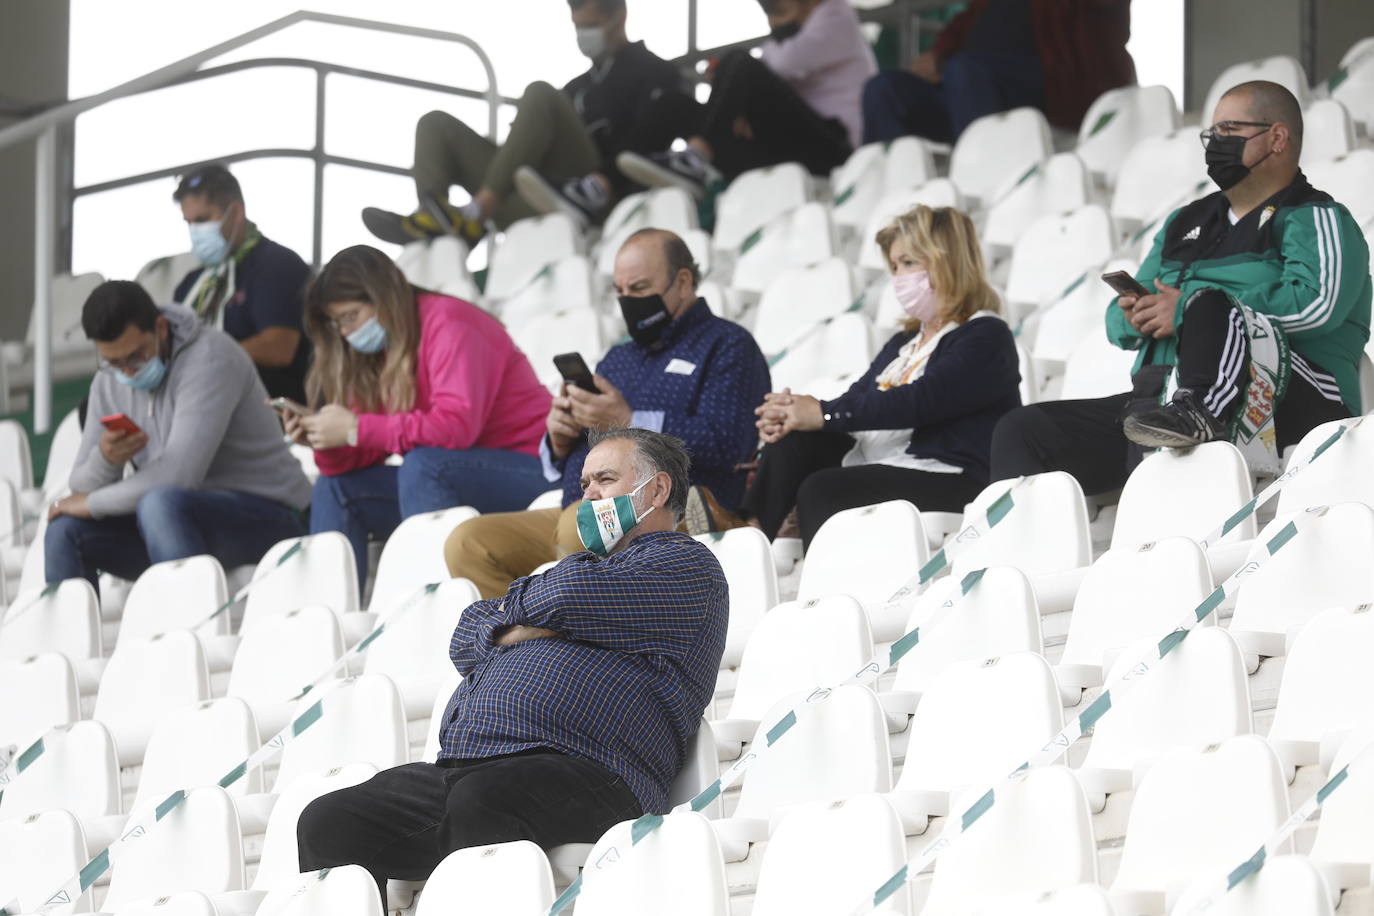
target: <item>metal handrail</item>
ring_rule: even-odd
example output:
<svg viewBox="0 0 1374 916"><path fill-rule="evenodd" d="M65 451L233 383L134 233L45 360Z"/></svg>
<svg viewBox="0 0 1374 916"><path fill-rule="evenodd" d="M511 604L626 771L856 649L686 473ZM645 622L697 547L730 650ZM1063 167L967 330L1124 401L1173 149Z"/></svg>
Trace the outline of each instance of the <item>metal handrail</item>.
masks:
<svg viewBox="0 0 1374 916"><path fill-rule="evenodd" d="M488 102L488 136L496 138L499 108L504 100L498 92L494 66L485 51L473 39L457 33L318 12L299 10L97 94L58 105L0 131L0 150L35 138L34 299L35 303L33 397L34 432L47 433L52 426L52 287L56 257L56 197L58 169L57 130L85 112L126 97L197 79L202 64L300 23L312 22L456 43L467 47L478 58L487 78L486 92L472 95ZM314 261L320 262L324 165L336 162L393 172L394 167L328 156L324 152L325 76L334 71L470 95L469 91L312 61L298 63L316 70L316 105L315 142L312 150L256 151L230 158L242 158L276 152L292 156L309 156L315 160L314 193ZM250 61L214 69L212 75L261 65Z"/></svg>

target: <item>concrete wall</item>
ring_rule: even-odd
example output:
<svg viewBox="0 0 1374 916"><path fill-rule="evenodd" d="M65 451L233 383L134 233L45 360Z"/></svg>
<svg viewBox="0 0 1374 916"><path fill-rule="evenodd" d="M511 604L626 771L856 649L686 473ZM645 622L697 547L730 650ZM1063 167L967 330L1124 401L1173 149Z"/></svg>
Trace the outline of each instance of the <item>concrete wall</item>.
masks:
<svg viewBox="0 0 1374 916"><path fill-rule="evenodd" d="M64 101L67 97L69 10L66 0L5 0L3 8L4 26L0 31L0 126L16 121L15 107ZM4 214L4 244L0 246L0 339L22 339L27 329L32 300L33 245L32 233L34 196L33 181L33 143L26 143L0 150L0 214Z"/></svg>

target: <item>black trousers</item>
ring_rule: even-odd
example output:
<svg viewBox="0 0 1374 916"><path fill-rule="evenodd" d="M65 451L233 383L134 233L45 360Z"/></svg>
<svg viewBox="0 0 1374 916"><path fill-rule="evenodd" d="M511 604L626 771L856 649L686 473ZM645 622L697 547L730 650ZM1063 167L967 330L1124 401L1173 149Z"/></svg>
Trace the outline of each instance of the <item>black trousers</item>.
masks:
<svg viewBox="0 0 1374 916"><path fill-rule="evenodd" d="M992 445L992 477L996 480L1057 470L1068 472L1077 479L1087 496L1120 489L1142 454L1123 436L1123 418L1140 404L1153 404L1149 391L1123 393L1103 398L1049 402L1021 407L1006 414L995 428ZM1189 303L1178 331L1179 357L1179 387L1193 389L1203 406L1222 418L1229 418L1244 402L1244 388L1249 382L1248 346L1240 316L1223 294L1201 294ZM1275 409L1274 424L1280 449L1296 443L1315 426L1352 415L1335 394L1335 380L1319 366L1294 354L1294 366L1287 394Z"/></svg>
<svg viewBox="0 0 1374 916"><path fill-rule="evenodd" d="M846 160L853 150L842 122L819 115L776 73L744 51L734 51L723 56L716 68L710 100L704 105L677 93L662 96L649 116L641 119L626 147L631 149L665 148L673 139L699 135L710 143L714 152L713 164L729 180L746 171L796 160L812 174L825 175ZM734 121L742 115L752 128L752 139L735 136Z"/></svg>
<svg viewBox="0 0 1374 916"><path fill-rule="evenodd" d="M794 505L797 509L805 550L824 521L840 511L895 499L905 499L925 511L961 512L966 504L978 495L984 484L965 473L955 474L936 473L883 465L839 466L855 441L847 434L824 432L794 432L763 449L755 479L744 499L742 510L757 521L771 540Z"/></svg>
<svg viewBox="0 0 1374 916"><path fill-rule="evenodd" d="M546 849L571 842L595 842L612 824L641 815L641 806L623 779L595 762L543 749L496 757L409 764L382 771L364 783L321 796L303 809L297 827L299 862L302 871L359 863L376 877L385 907L387 879L425 880L444 857L456 849L526 839Z"/></svg>

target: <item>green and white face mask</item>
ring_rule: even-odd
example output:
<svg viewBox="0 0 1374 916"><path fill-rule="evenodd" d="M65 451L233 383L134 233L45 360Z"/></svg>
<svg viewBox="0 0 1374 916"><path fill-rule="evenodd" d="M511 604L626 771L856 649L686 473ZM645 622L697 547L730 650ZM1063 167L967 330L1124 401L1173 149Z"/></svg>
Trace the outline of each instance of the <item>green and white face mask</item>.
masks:
<svg viewBox="0 0 1374 916"><path fill-rule="evenodd" d="M639 483L630 494L595 500L584 500L579 507L576 516L579 537L586 549L601 557L607 556L624 537L630 531L655 509L651 506L641 514L635 515L634 499L653 477Z"/></svg>

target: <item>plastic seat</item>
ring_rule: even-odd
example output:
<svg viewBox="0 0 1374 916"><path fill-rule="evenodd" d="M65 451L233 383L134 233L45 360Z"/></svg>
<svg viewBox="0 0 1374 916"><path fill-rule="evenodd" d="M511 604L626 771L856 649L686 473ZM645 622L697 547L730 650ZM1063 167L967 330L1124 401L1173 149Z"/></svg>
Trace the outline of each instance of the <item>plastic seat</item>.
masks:
<svg viewBox="0 0 1374 916"><path fill-rule="evenodd" d="M1049 304L1081 273L1102 264L1112 256L1115 242L1112 220L1105 208L1095 204L1087 204L1070 211L1045 213L1024 228L1012 252L1004 297L1010 314L1016 315L1018 310Z"/></svg>
<svg viewBox="0 0 1374 916"><path fill-rule="evenodd" d="M114 911L112 916L220 916L215 906L209 897L197 891L184 891L178 893L153 897L123 905Z"/></svg>
<svg viewBox="0 0 1374 916"><path fill-rule="evenodd" d="M1374 170L1374 149L1360 147L1343 156L1303 166L1313 186L1321 188L1347 207L1357 223L1364 225L1374 219Z"/></svg>
<svg viewBox="0 0 1374 916"><path fill-rule="evenodd" d="M1206 555L1194 541L1183 537L1171 537L1137 548L1113 548L1102 554L1083 577L1076 595L1060 665L1057 670L1061 684L1072 689L1101 686L1105 672L1121 649L1137 640L1167 632L1188 616L1213 590L1213 579ZM1215 626L1216 614L1211 614L1203 623Z"/></svg>
<svg viewBox="0 0 1374 916"><path fill-rule="evenodd" d="M1219 877L1214 875L1200 880L1181 895L1173 911L1181 916L1203 911L1212 916L1334 916L1335 911L1331 894L1319 870L1309 858L1293 855L1266 857L1262 868L1223 895L1217 896ZM1198 908L1209 898L1213 898L1206 911ZM1364 869L1367 875L1369 869L1366 862Z"/></svg>
<svg viewBox="0 0 1374 916"><path fill-rule="evenodd" d="M923 916L951 916L968 913L972 906L993 904L1000 898L1057 891L1097 881L1096 843L1086 797L1072 772L1061 765L1030 770L1021 781L998 791L994 805L936 863Z"/></svg>
<svg viewBox="0 0 1374 916"><path fill-rule="evenodd" d="M1126 690L1113 691L1111 713L1097 723L1079 773L1096 812L1101 810L1107 793L1131 789L1133 782L1154 760L1172 748L1183 746L1204 746L1252 731L1249 685L1243 659L1233 638L1220 627L1198 627L1153 667L1150 673ZM1126 676L1139 659L1158 652L1158 637L1147 637L1124 648L1108 675L1109 683Z"/></svg>
<svg viewBox="0 0 1374 916"><path fill-rule="evenodd" d="M820 322L844 313L855 301L857 296L849 266L840 258L831 258L809 267L796 267L783 271L770 283L760 299L753 331L760 348L770 359L787 349Z"/></svg>
<svg viewBox="0 0 1374 916"><path fill-rule="evenodd" d="M591 262L583 256L572 255L546 265L523 286L501 302L499 311L501 319L508 327L520 326L546 314L562 310L595 308L593 270Z"/></svg>
<svg viewBox="0 0 1374 916"><path fill-rule="evenodd" d="M325 532L319 534L285 540L273 546L258 564L253 575L254 585L247 598L239 633L244 634L266 617L308 606L323 605L340 615L357 610L359 599L356 565L351 545L341 532ZM301 547L279 567L277 561L297 544Z"/></svg>
<svg viewBox="0 0 1374 916"><path fill-rule="evenodd" d="M463 611L481 597L474 584L467 579L447 579L431 594L425 594L393 621L384 613L379 621L387 627L381 636L368 647L363 663L363 674L387 674L398 687L408 719L422 719L428 715L436 692L446 681L453 664L449 656L449 643ZM393 604L393 612L398 610L411 599L401 599Z"/></svg>
<svg viewBox="0 0 1374 916"><path fill-rule="evenodd" d="M874 207L884 192L890 189L916 186L934 177L936 173L933 155L927 143L916 137L901 137L889 143L868 144L856 150L845 163L832 172L831 185L835 193L831 214L838 225L856 230L865 226Z"/></svg>
<svg viewBox="0 0 1374 916"><path fill-rule="evenodd" d="M947 554L952 566L952 576L960 577L973 570L995 565L1014 565L1031 578L1058 573L1089 565L1092 555L1086 505L1081 487L1072 476L1064 472L1049 472L1028 477L1012 494L1013 507L997 524L987 528L978 538L960 542L957 535ZM983 522L990 507L1013 487L1015 481L1005 480L990 484L969 505L964 515L963 527Z"/></svg>
<svg viewBox="0 0 1374 916"><path fill-rule="evenodd" d="M769 819L792 807L809 802L841 799L860 794L890 791L892 779L892 762L885 719L878 697L865 686L849 685L836 688L823 702L803 703L804 696L787 698L765 714L751 744L768 748L745 775L734 816L715 822L726 862L741 861L747 855L749 843L767 839ZM795 722L770 745L767 734L789 709L795 709Z"/></svg>
<svg viewBox="0 0 1374 916"><path fill-rule="evenodd" d="M80 717L80 697L75 674L68 659L59 653L45 653L22 659L0 659L0 747L13 745L22 750L51 728L77 721Z"/></svg>
<svg viewBox="0 0 1374 916"><path fill-rule="evenodd" d="M52 891L86 864L88 857L86 841L80 822L69 812L61 809L46 811L26 818L0 820L0 895L7 901L19 901L23 912L35 912L49 897ZM50 913L63 915L91 911L91 895L89 890L67 905L55 907Z"/></svg>
<svg viewBox="0 0 1374 916"><path fill-rule="evenodd" d="M1103 345L1110 347L1103 330L1103 314L1112 296L1111 291L1090 271L1059 295L1057 299L1043 310L1034 324L1034 335L1030 353L1034 360L1041 389L1052 376L1063 374L1068 360L1084 338L1091 334ZM1100 273L1123 270L1134 275L1138 268L1138 262L1117 258L1103 265ZM1112 378L1113 392L1125 389L1129 382L1129 370L1124 374ZM1119 351L1124 354L1122 361L1134 358L1134 353Z"/></svg>
<svg viewBox="0 0 1374 916"><path fill-rule="evenodd" d="M1010 773L1063 726L1063 708L1053 671L1042 656L1025 651L997 658L957 661L947 666L923 695L910 725L907 758L891 797L908 835L925 832L928 817L949 814L952 794L967 787L979 791Z"/></svg>
<svg viewBox="0 0 1374 916"><path fill-rule="evenodd" d="M59 423L50 442L47 461L41 487L41 501L47 503L69 491L70 473L75 463L81 440L81 430L78 410L74 409L66 414ZM35 505L30 509L35 512L41 507Z"/></svg>
<svg viewBox="0 0 1374 916"><path fill-rule="evenodd" d="M509 226L491 253L485 290L487 300L500 301L520 291L547 265L582 251L581 237L571 217L561 213L521 219Z"/></svg>
<svg viewBox="0 0 1374 916"><path fill-rule="evenodd" d="M1094 883L1086 883L1041 894L1024 895L1001 897L983 906L979 906L970 911L975 916L1118 916L1105 889Z"/></svg>
<svg viewBox="0 0 1374 916"><path fill-rule="evenodd" d="M119 628L117 646L125 640L147 638L176 629L188 629L198 624L197 634L206 637L224 636L230 633L230 613L222 613L213 621L203 623L228 600L228 593L224 570L214 556L203 555L151 565L135 582L126 599Z"/></svg>
<svg viewBox="0 0 1374 916"><path fill-rule="evenodd" d="M868 370L874 355L873 332L869 319L859 312L845 312L826 319L809 334L793 340L770 369L773 391L789 387L796 392L804 392L823 399L835 396L847 389L840 380L856 378Z"/></svg>
<svg viewBox="0 0 1374 916"><path fill-rule="evenodd" d="M1021 177L1034 165L1048 158L1052 152L1051 131L1044 115L1036 108L1022 107L978 118L967 126L954 146L949 163L949 177L964 195L975 199L978 205L987 206L995 200L1000 192Z"/></svg>
<svg viewBox="0 0 1374 916"><path fill-rule="evenodd" d="M147 291L155 304L167 304L173 302L175 289L189 272L203 266L193 252L183 252L176 254L153 259L140 268L134 279L140 285Z"/></svg>
<svg viewBox="0 0 1374 916"><path fill-rule="evenodd" d="M1239 450L1228 442L1217 441L1185 450L1163 449L1147 456L1130 475L1121 493L1111 543L1113 547L1133 547L1169 536L1184 536L1199 540L1210 534L1251 499L1253 493L1249 468ZM1218 543L1231 544L1253 538L1256 532L1253 514Z"/></svg>
<svg viewBox="0 0 1374 916"><path fill-rule="evenodd" d="M1241 83L1257 80L1265 80L1278 83L1288 89L1295 97L1300 105L1305 105L1310 95L1308 77L1298 59L1285 55L1278 55L1234 64L1221 72L1212 83L1201 111L1203 121L1210 124L1217 105L1224 94L1233 87Z"/></svg>
<svg viewBox="0 0 1374 916"><path fill-rule="evenodd" d="M716 200L716 220L713 239L716 250L737 250L749 235L775 218L806 203L810 196L810 177L799 163L784 163L777 166L752 170L739 175Z"/></svg>
<svg viewBox="0 0 1374 916"><path fill-rule="evenodd" d="M1311 507L1346 502L1361 502L1374 507L1374 478L1366 472L1374 458L1374 421L1349 430L1317 459L1288 482L1278 496L1277 513L1283 514ZM1296 462L1309 460L1317 448L1327 441L1341 425L1349 425L1350 421L1333 421L1314 428L1292 449L1287 466L1292 467Z"/></svg>
<svg viewBox="0 0 1374 916"><path fill-rule="evenodd" d="M1109 208L1117 230L1129 233L1168 213L1184 198L1199 196L1195 191L1209 181L1199 145L1197 127L1185 127L1165 135L1140 138L1125 156L1118 173Z"/></svg>
<svg viewBox="0 0 1374 916"><path fill-rule="evenodd" d="M121 809L119 766L109 730L98 721L83 720L65 727L63 734L45 742L43 755L10 782L0 797L0 820L21 819L55 808L64 808L83 820L118 814Z"/></svg>
<svg viewBox="0 0 1374 916"><path fill-rule="evenodd" d="M183 801L161 819L141 839L125 848L112 868L109 889L103 905L108 910L116 909L127 902L185 891L198 891L209 894L242 889L244 881L244 866L238 819L233 802L225 791L216 785L189 790ZM132 819L142 818L142 812L134 812Z"/></svg>
<svg viewBox="0 0 1374 916"><path fill-rule="evenodd" d="M376 881L366 869L356 864L322 870L286 883L272 890L263 901L257 912L257 916L386 916L386 911L378 894Z"/></svg>
<svg viewBox="0 0 1374 916"><path fill-rule="evenodd" d="M50 306L52 357L60 368L60 377L73 377L73 373L79 371L82 377L90 375L91 360L95 356L94 345L84 336L81 319L83 307L89 296L106 278L97 273L88 272L75 275L63 273L53 277ZM35 301L25 338L30 354L35 346L37 322L34 317L37 306Z"/></svg>
<svg viewBox="0 0 1374 916"><path fill-rule="evenodd" d="M1312 859L1335 886L1345 888L1365 886L1370 880L1370 863L1374 861L1374 837L1369 830L1368 812L1374 809L1374 780L1347 778L1323 803L1310 855ZM1331 762L1330 771L1333 776L1346 767L1374 742L1374 726L1367 725L1348 734L1341 743Z"/></svg>
<svg viewBox="0 0 1374 916"><path fill-rule="evenodd" d="M1233 738L1205 749L1176 749L1162 756L1141 780L1132 804L1117 874L1109 889L1120 912L1162 912L1173 904L1191 881L1206 876L1219 879L1238 863L1247 860L1270 833L1289 816L1289 805L1278 759L1264 739L1250 735Z"/></svg>
<svg viewBox="0 0 1374 916"><path fill-rule="evenodd" d="M767 537L755 527L742 527L714 534L701 535L696 539L708 547L721 565L728 585L730 608L725 650L720 664L722 669L734 669L738 667L746 645L754 629L765 613L778 604L778 578Z"/></svg>
<svg viewBox="0 0 1374 916"><path fill-rule="evenodd" d="M466 265L470 252L467 242L454 235L443 235L407 244L396 259L396 264L413 285L471 302L477 302L482 296Z"/></svg>
<svg viewBox="0 0 1374 916"><path fill-rule="evenodd" d="M1367 134L1369 125L1374 123L1374 43L1367 37L1356 42L1343 57L1339 68L1328 83L1331 97L1340 101L1348 108L1353 119L1365 125Z"/></svg>
<svg viewBox="0 0 1374 916"><path fill-rule="evenodd" d="M1075 151L1093 174L1102 176L1108 186L1113 185L1123 160L1141 140L1153 136L1166 135L1178 127L1179 115L1173 94L1166 86L1129 86L1108 90L1095 100L1081 122Z"/></svg>
<svg viewBox="0 0 1374 916"><path fill-rule="evenodd" d="M813 803L793 809L780 820L772 834L760 869L752 913L756 916L790 916L802 913L843 913L883 884L906 863L905 845L900 823L890 805L878 795L858 795L837 803ZM909 889L902 887L877 912L883 914L907 913Z"/></svg>
<svg viewBox="0 0 1374 916"><path fill-rule="evenodd" d="M1129 391L1131 386L1131 372L1138 353L1118 348L1109 342L1100 327L1086 333L1069 354L1065 362L1063 378L1058 397L1066 399L1098 398Z"/></svg>
<svg viewBox="0 0 1374 916"><path fill-rule="evenodd" d="M284 727L292 716L293 700L304 687L344 654L344 642L337 617L325 606L301 608L265 619L243 637L233 661L225 691L227 696L240 698L253 708L264 738L268 738Z"/></svg>
<svg viewBox="0 0 1374 916"><path fill-rule="evenodd" d="M405 720L395 685L385 675L364 675L321 687L298 702L297 715L306 712L316 701L324 704L322 717L283 750L273 792L283 792L301 773L330 769L358 762L370 763L380 770L408 763Z"/></svg>
<svg viewBox="0 0 1374 916"><path fill-rule="evenodd" d="M18 659L49 652L59 652L71 660L84 693L94 690L104 663L102 657L102 633L98 598L92 586L85 579L70 579L60 583L49 593L48 587L35 591L22 591L4 612L0 640L0 658Z"/></svg>
<svg viewBox="0 0 1374 916"><path fill-rule="evenodd" d="M1304 168L1328 160L1338 158L1347 154L1355 147L1355 132L1350 113L1340 101L1332 98L1314 100L1303 113L1303 144L1301 154L1301 161Z"/></svg>
<svg viewBox="0 0 1374 916"><path fill-rule="evenodd" d="M18 492L31 488L33 484L33 472L27 433L18 421L7 419L0 421L0 477L8 481Z"/></svg>
<svg viewBox="0 0 1374 916"><path fill-rule="evenodd" d="M834 595L823 598L780 604L759 619L743 653L733 699L727 720L713 724L724 760L736 758L744 742L752 736L766 712L785 697L840 682L873 656L873 643L867 615L858 601L846 595Z"/></svg>
<svg viewBox="0 0 1374 916"><path fill-rule="evenodd" d="M209 699L209 673L202 647L194 635L186 631L173 631L159 638L125 643L112 654L104 671L96 697L92 717L108 726L115 742L121 766L132 766L140 763L153 732L166 717Z"/></svg>
<svg viewBox="0 0 1374 916"><path fill-rule="evenodd" d="M867 606L885 602L916 575L929 558L928 545L919 510L911 503L900 499L838 512L824 522L813 539L802 570L797 599L803 601L835 594L848 594ZM883 624L874 635L879 640L886 639Z"/></svg>
<svg viewBox="0 0 1374 916"><path fill-rule="evenodd" d="M808 203L774 218L742 242L731 285L736 289L761 292L788 267L802 267L817 264L836 255L838 248L828 208L821 203Z"/></svg>
<svg viewBox="0 0 1374 916"><path fill-rule="evenodd" d="M205 702L167 717L158 727L151 738L131 811L148 804L156 804L178 789L197 787L216 783L236 765L258 749L260 742L257 725L247 704L237 698L229 697ZM261 791L262 775L260 769L248 773L227 789L234 796Z"/></svg>
<svg viewBox="0 0 1374 916"><path fill-rule="evenodd" d="M946 178L933 178L918 185L899 187L885 192L875 203L865 226L859 237L859 266L871 272L887 274L887 266L883 261L881 252L875 241L877 233L901 214L920 204L932 207L959 207L964 203L959 190L952 181Z"/></svg>
<svg viewBox="0 0 1374 916"><path fill-rule="evenodd" d="M589 367L595 368L605 349L598 312L590 308L569 308L551 312L528 320L510 329L511 337L526 356L541 383L552 389L560 385L563 379L553 363L553 356L563 352L576 351L582 354Z"/></svg>
<svg viewBox="0 0 1374 916"><path fill-rule="evenodd" d="M1367 603L1358 607L1333 607L1316 615L1298 632L1287 655L1269 737L1286 765L1310 765L1329 761L1347 734L1371 723L1369 710L1374 707L1374 675L1368 663L1374 652L1374 622Z"/></svg>
<svg viewBox="0 0 1374 916"><path fill-rule="evenodd" d="M1247 655L1276 656L1284 654L1286 634L1301 627L1321 611L1333 607L1357 607L1374 599L1374 569L1367 560L1374 553L1374 509L1359 503L1334 504L1311 528L1294 538L1247 577L1236 598L1230 629ZM1268 554L1267 545L1284 527L1292 516L1283 514L1266 526L1251 548L1246 562L1256 562Z"/></svg>
<svg viewBox="0 0 1374 916"><path fill-rule="evenodd" d="M982 242L987 249L1000 254L1007 253L1039 217L1046 213L1072 210L1089 203L1090 175L1083 161L1074 153L1059 153L1034 166L1012 188L990 205L981 235Z"/></svg>
<svg viewBox="0 0 1374 916"><path fill-rule="evenodd" d="M601 240L597 247L596 271L603 276L613 275L615 256L629 236L642 229L655 228L670 231L682 237L698 228L697 206L686 191L680 188L671 187L654 189L626 196L619 201L604 221Z"/></svg>
<svg viewBox="0 0 1374 916"><path fill-rule="evenodd" d="M444 559L444 542L459 524L479 514L474 508L462 506L409 517L402 521L388 538L378 563L369 605L372 610L383 614L394 607L415 597L419 590L430 584L447 582L451 577Z"/></svg>
<svg viewBox="0 0 1374 916"><path fill-rule="evenodd" d="M1020 570L1009 566L988 567L974 588L959 601L957 608L926 631L922 631L920 639L899 661L893 686L894 691L922 694L927 691L941 673L953 663L1025 652L1041 653L1043 646L1040 616L1030 582ZM953 600L960 590L959 578L947 577L934 583L918 600L907 622L908 632L930 619L946 601Z"/></svg>
<svg viewBox="0 0 1374 916"><path fill-rule="evenodd" d="M632 839L633 820L622 822L609 829L597 842L587 857L577 909L582 916L631 916L650 912L664 916L729 916L730 910L724 862L718 841L707 819L696 813L668 813L656 830L635 844ZM547 911L547 903L540 909L529 908L530 915ZM526 912L522 910L502 908L500 912ZM531 872L536 862L524 867ZM489 909L470 912L495 912ZM532 881L534 890L540 886Z"/></svg>

